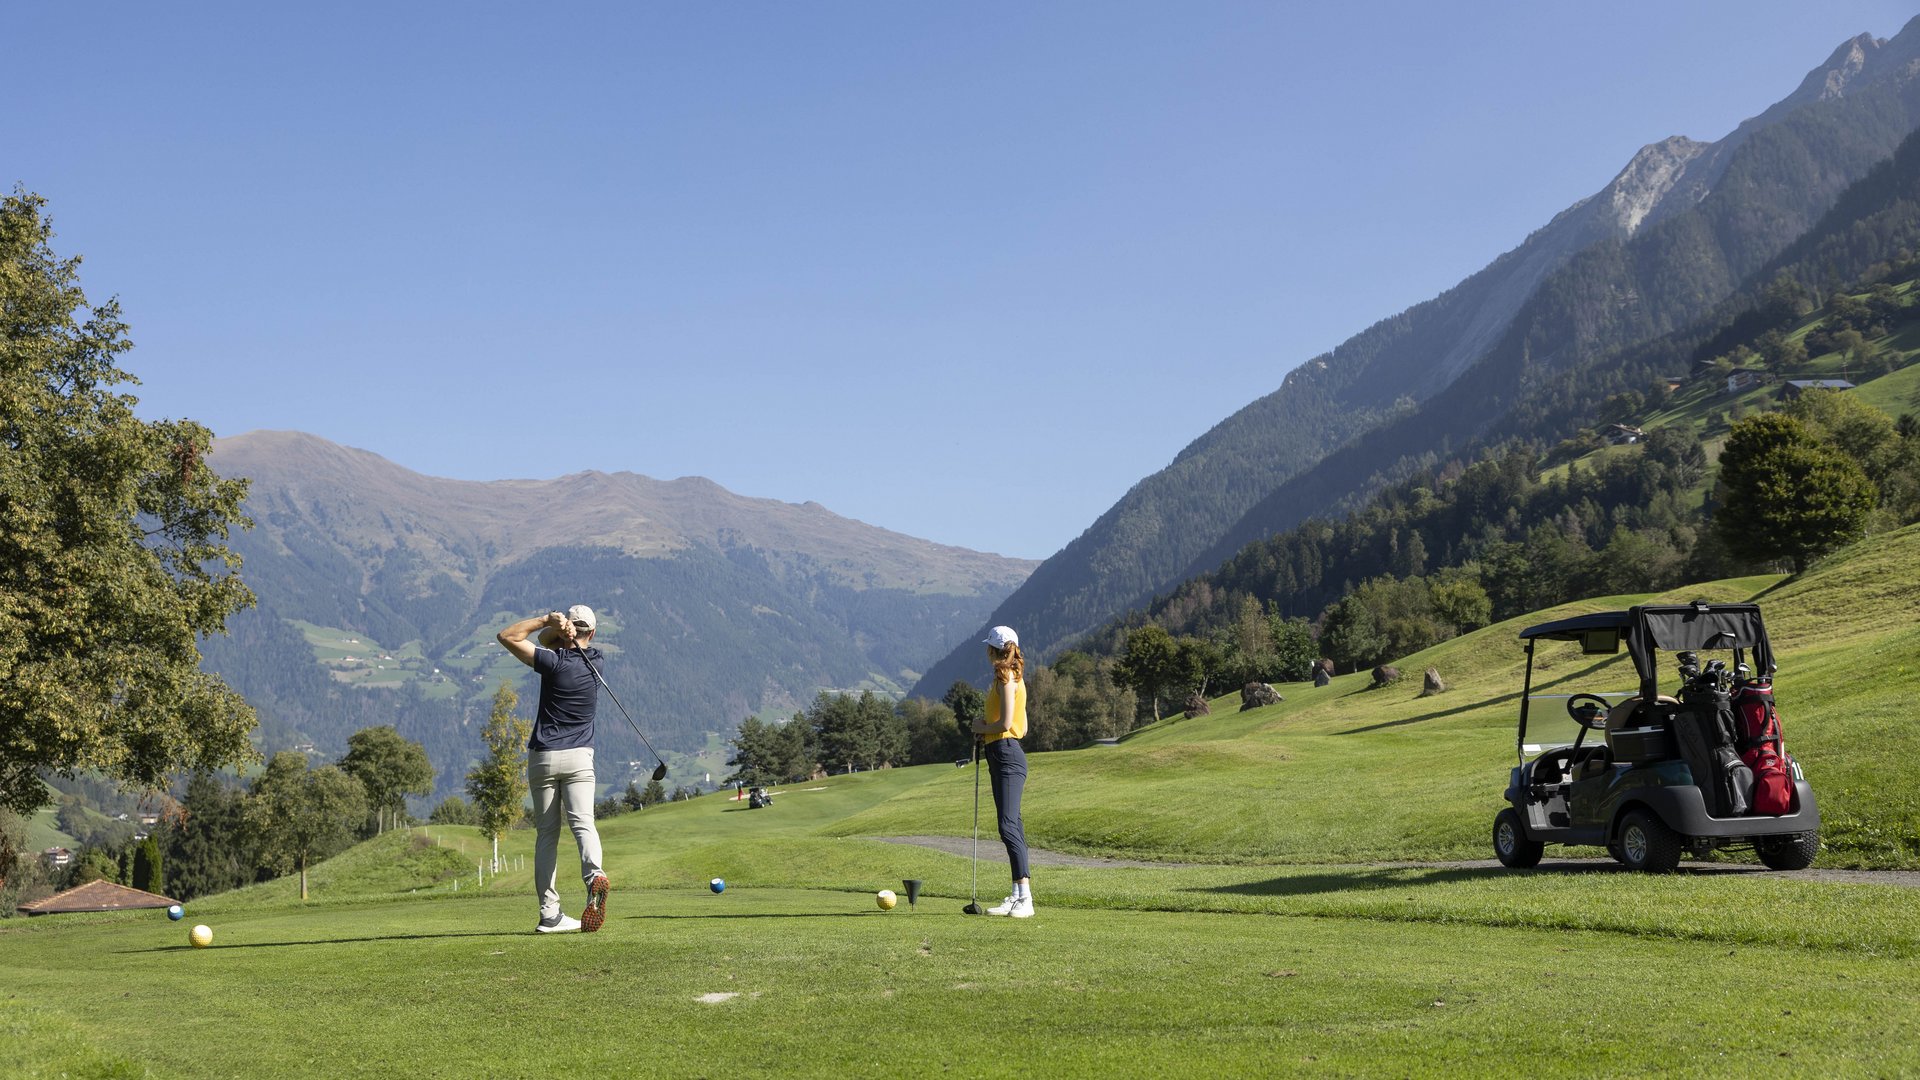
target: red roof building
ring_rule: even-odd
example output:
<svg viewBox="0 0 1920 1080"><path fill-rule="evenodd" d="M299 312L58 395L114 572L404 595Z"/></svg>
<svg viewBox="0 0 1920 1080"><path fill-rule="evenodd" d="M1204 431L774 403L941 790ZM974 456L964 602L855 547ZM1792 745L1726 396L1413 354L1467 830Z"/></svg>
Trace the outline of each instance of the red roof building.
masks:
<svg viewBox="0 0 1920 1080"><path fill-rule="evenodd" d="M44 899L20 905L18 911L29 916L63 913L113 911L167 907L177 902L171 898L121 885L101 879L93 881Z"/></svg>

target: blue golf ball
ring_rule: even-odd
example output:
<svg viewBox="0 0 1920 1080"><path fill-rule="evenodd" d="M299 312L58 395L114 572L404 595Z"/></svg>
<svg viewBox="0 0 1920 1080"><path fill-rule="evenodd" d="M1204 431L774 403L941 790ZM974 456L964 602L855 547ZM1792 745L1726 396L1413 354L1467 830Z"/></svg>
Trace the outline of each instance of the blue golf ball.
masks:
<svg viewBox="0 0 1920 1080"><path fill-rule="evenodd" d="M716 877L710 881L710 887L711 891L717 894L723 892L727 885L724 880Z"/></svg>
<svg viewBox="0 0 1920 1080"><path fill-rule="evenodd" d="M168 907L167 912L169 919L174 921L178 921L184 917L184 908L180 905L176 904Z"/></svg>

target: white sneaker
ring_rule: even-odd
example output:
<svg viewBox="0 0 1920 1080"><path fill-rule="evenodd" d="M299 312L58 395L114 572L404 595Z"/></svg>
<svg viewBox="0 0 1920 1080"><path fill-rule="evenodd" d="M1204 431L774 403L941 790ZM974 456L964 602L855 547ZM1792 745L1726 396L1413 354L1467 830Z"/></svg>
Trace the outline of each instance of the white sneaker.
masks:
<svg viewBox="0 0 1920 1080"><path fill-rule="evenodd" d="M1033 916L1035 912L1033 901L1030 895L1016 901L1007 914L1014 918L1028 918Z"/></svg>
<svg viewBox="0 0 1920 1080"><path fill-rule="evenodd" d="M578 920L560 913L551 922L543 919L536 926L536 932L544 934L576 932L581 929L581 924Z"/></svg>
<svg viewBox="0 0 1920 1080"><path fill-rule="evenodd" d="M993 916L1009 916L1019 902L1014 896L1008 896L999 904L987 909L986 914Z"/></svg>

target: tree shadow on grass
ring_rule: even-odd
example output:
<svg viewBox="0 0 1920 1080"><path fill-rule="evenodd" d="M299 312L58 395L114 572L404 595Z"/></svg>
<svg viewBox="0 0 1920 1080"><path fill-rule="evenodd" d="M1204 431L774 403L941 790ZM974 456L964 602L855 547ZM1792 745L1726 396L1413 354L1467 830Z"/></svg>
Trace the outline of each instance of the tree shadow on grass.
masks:
<svg viewBox="0 0 1920 1080"><path fill-rule="evenodd" d="M877 910L870 912L815 912L781 913L766 912L760 913L726 913L683 915L677 914L661 914L624 916L622 920L694 920L717 919L779 919L802 918L861 918L883 916L889 913Z"/></svg>
<svg viewBox="0 0 1920 1080"><path fill-rule="evenodd" d="M1517 693L1472 701L1451 709L1439 710L1397 720L1387 721L1336 732L1335 735L1350 735L1390 729L1448 717L1467 712L1517 701L1521 695Z"/></svg>
<svg viewBox="0 0 1920 1080"><path fill-rule="evenodd" d="M415 933L291 941L215 944L199 948L189 945L173 945L144 949L119 950L129 954L139 953L271 948L310 945L331 945L396 941L424 940L477 937L524 937L531 933L526 931L471 931L439 933Z"/></svg>
<svg viewBox="0 0 1920 1080"><path fill-rule="evenodd" d="M1189 891L1245 895L1278 896L1416 888L1424 886L1511 876L1547 875L1558 876L1624 872L1625 868L1610 861L1591 860L1544 864L1528 870L1516 870L1498 866L1400 867L1388 866L1289 876L1264 881L1195 889Z"/></svg>
<svg viewBox="0 0 1920 1080"><path fill-rule="evenodd" d="M1514 869L1492 864L1477 864L1446 866L1391 865L1288 876L1262 881L1185 890L1190 892L1262 896L1283 896L1407 889L1453 882L1536 876L1561 877L1635 873L1612 859L1548 861L1530 869ZM1760 867L1729 863L1685 863L1671 872L1676 876L1707 876L1757 871Z"/></svg>

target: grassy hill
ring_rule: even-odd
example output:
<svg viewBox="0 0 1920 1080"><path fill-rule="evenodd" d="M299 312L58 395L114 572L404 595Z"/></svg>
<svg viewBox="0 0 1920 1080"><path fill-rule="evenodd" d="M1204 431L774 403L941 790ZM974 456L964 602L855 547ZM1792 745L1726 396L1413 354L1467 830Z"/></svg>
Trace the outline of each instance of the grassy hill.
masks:
<svg viewBox="0 0 1920 1080"><path fill-rule="evenodd" d="M1689 586L1661 596L1596 598L1496 624L1398 661L1408 679L1375 691L1365 673L1338 677L1327 688L1282 684L1283 703L1240 714L1236 695L1216 702L1211 717L1169 720L1134 733L1121 746L1036 756L1026 802L1026 830L1035 843L1064 850L1180 860L1292 862L1489 857L1488 832L1516 752L1514 735L1524 658L1517 630L1544 619L1656 600L1760 601L1782 666L1776 686L1789 749L1802 761L1821 801L1829 866L1920 866L1920 781L1888 765L1920 754L1920 731L1906 721L1919 664L1920 525L1866 541L1798 579L1760 577ZM832 826L839 836L955 832L950 783L918 788ZM1629 689L1636 684L1625 653L1593 663L1570 648L1565 659L1536 679L1536 693ZM1451 688L1442 695L1421 698L1419 672L1436 667Z"/></svg>
<svg viewBox="0 0 1920 1080"><path fill-rule="evenodd" d="M1039 846L1158 859L1146 866L1037 866L1038 917L1025 923L959 915L966 896L999 897L1006 872L988 810L976 884L968 858L881 838L970 832L975 776L951 765L877 771L789 787L762 811L716 794L605 820L601 831L615 891L600 935L533 936L529 831L506 835L501 873L484 870L489 847L473 829L433 827L385 835L316 867L307 903L290 878L196 901L183 924L154 911L0 922L0 1076L531 1076L566 1067L622 1075L836 1076L936 1072L985 1076L1041 1068L1051 1077L1184 1074L1509 1075L1553 1045L1556 1075L1787 1073L1891 1075L1920 1071L1920 934L1912 888L1769 876L1685 862L1674 876L1629 875L1602 861L1553 861L1529 872L1398 860L1483 857L1513 746L1521 622L1635 601L1619 596L1529 615L1404 659L1402 671L1437 666L1454 688L1421 699L1417 677L1377 691L1348 676L1325 688L1283 686L1284 703L1243 713L1221 698L1212 716L1164 721L1113 747L1034 755L1026 824ZM1919 661L1920 526L1864 542L1805 576L1711 582L1674 595L1762 601L1778 655L1787 738L1822 797L1830 865L1915 866L1920 815L1908 769L1916 741L1908 696ZM1570 655L1548 659L1542 690L1631 684L1625 658ZM918 910L876 911L870 894L912 876L927 883ZM188 949L183 930L198 921L216 929L211 949ZM1767 1009L1723 987L1776 987ZM575 909L582 889L562 871L562 892Z"/></svg>

